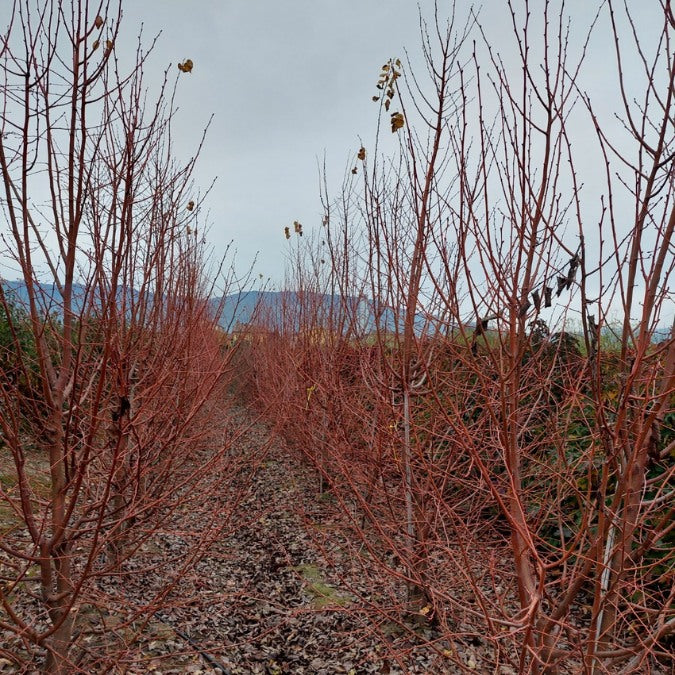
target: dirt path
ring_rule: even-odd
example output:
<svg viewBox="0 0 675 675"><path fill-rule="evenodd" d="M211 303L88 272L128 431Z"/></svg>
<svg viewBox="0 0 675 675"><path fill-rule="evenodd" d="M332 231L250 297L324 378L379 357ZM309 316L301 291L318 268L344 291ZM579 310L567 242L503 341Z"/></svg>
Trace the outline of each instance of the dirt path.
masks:
<svg viewBox="0 0 675 675"><path fill-rule="evenodd" d="M336 513L330 501L319 496L316 476L278 442L272 443L266 426L256 422L237 442L236 453L259 453L261 448L269 447L253 481L250 492L238 510L238 528L212 547L190 578L183 579L175 594L177 600L189 597L189 601L162 615L143 645L144 663L129 664L126 672L264 673L279 674L388 673L411 672L415 673L454 672L433 666L434 653L414 655L404 671L388 657L381 639L369 633L367 622L326 564L316 547L310 530ZM245 426L250 419L242 410L237 423Z"/></svg>

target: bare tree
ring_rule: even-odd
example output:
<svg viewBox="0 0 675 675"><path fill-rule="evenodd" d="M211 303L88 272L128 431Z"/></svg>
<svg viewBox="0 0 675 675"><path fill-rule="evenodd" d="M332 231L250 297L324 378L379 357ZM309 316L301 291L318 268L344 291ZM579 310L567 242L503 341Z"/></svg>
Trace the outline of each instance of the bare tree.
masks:
<svg viewBox="0 0 675 675"><path fill-rule="evenodd" d="M161 563L174 572L163 579L158 565L138 613L152 617L179 572L199 555L224 523L223 507L204 510L222 487L224 453L209 451L208 443L222 443L217 409L208 401L222 384L231 352L224 350L205 275L209 264L203 238L199 199L191 179L195 158L181 166L172 157L171 126L176 88L167 72L153 102L144 84L145 53L139 45L128 74L121 71L117 50L121 13L119 2L15 1L0 50L3 65L0 158L3 215L10 229L3 237L3 267L19 275L14 299L8 282L0 287L0 312L10 328L9 350L15 353L14 372L0 371L0 442L11 481L0 493L7 524L1 536L0 628L16 639L6 655L19 660L18 644L46 649L49 672L72 672L76 621L122 605L105 580L135 573L126 563L158 532L169 531L175 515L189 506L204 513L203 526L183 553ZM25 307L24 317L11 310L18 303ZM31 340L19 339L26 329Z"/></svg>
<svg viewBox="0 0 675 675"><path fill-rule="evenodd" d="M377 608L390 620L417 614L453 645L470 635L489 644L494 665L505 663L519 672L636 670L653 658L668 658L666 641L673 630L672 562L672 430L675 335L658 342L655 330L673 312L669 291L673 269L673 18L670 3L661 4L662 22L651 40L641 33L627 7L604 2L591 26L573 25L549 2L535 13L526 2L507 2L517 66L498 55L476 16L458 30L437 16L421 29L427 80L394 59L384 64L378 85L383 114L400 141L398 154L387 161L379 155L380 140L358 152L355 172L362 175L362 188L351 176L337 202L327 201L326 229L335 286L343 290L345 314L352 301L346 289L368 289L371 336L349 324L334 327L334 342L347 341L350 367L306 342L286 365L285 381L310 382L311 400L302 385L286 390L286 410L307 411L302 422L289 428L305 446L322 445L322 466L345 515L344 527L363 572L378 587L405 581L406 603L393 591ZM592 34L602 26L613 36L625 138L615 138L582 87L585 57ZM572 120L598 134L595 174L607 176L605 195L585 197L582 166ZM643 65L643 82L627 79L623 63L629 57ZM619 311L622 324L612 339L610 317ZM577 334L568 326L575 315L583 326ZM282 339L275 353L288 353ZM626 208L635 215L626 225Z"/></svg>

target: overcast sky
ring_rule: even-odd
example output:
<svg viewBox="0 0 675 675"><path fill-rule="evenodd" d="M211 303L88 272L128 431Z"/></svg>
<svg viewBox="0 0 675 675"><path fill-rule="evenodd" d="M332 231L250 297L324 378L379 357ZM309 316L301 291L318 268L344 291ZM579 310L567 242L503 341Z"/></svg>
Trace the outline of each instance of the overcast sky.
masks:
<svg viewBox="0 0 675 675"><path fill-rule="evenodd" d="M255 271L279 284L289 246L282 231L297 219L308 233L320 227L319 167L325 156L330 191L335 195L361 144L372 147L379 107L371 100L382 64L390 58L403 58L406 50L414 64L420 64L419 11L425 18L433 18L434 0L276 0L126 0L121 34L115 46L117 56L131 55L142 24L145 45L160 33L157 45L145 69L146 82L161 82L164 69L177 76L177 64L188 58L195 64L190 74L180 74L177 101L180 110L174 131L178 158L187 159L194 152L205 124L214 115L197 173L198 187L206 188L215 177L216 185L201 208L208 211L209 239L220 253L231 239L238 250L239 269L243 269L258 255ZM606 21L597 29L591 42L582 83L612 125L613 106L618 106L616 73L611 38ZM479 15L491 45L504 54L508 63L515 44L505 0L485 0ZM565 5L572 21L572 49L577 48L594 16L596 3L591 0L569 0ZM641 31L658 30L660 10L657 0L630 2ZM574 133L582 148L593 142L594 134L589 118ZM457 0L457 24L461 24L473 4L468 0ZM439 0L439 14L448 14L451 0ZM629 77L638 60L628 59L624 66ZM0 20L11 3L0 0ZM544 0L530 1L533 11L541 7ZM582 169L585 159L583 150L576 158Z"/></svg>
<svg viewBox="0 0 675 675"><path fill-rule="evenodd" d="M192 2L181 0L138 0L126 3L123 34L132 39L142 21L147 38L162 31L148 73L189 58L195 63L191 75L181 75L178 99L185 131L176 150L187 155L198 138L198 130L214 115L198 174L204 185L214 176L218 181L208 200L211 226L210 239L220 250L231 238L237 247L240 265L258 255L256 271L280 280L287 245L282 229L297 219L308 232L321 222L318 163L326 157L330 190L339 191L342 176L362 141L367 145L373 139L379 107L371 101L381 65L390 57L403 57L405 48L415 63L420 53L418 4L412 0L283 0L227 0ZM601 27L591 43L584 83L601 103L617 88L609 32ZM507 53L513 48L513 37L504 1L486 1L480 15L493 46ZM593 17L595 2L575 0L565 3L574 25L573 38L581 39ZM639 9L646 3L637 3L638 19L657 26L658 10ZM422 0L419 5L423 17L433 17L434 0ZM467 0L457 0L457 14L464 17L472 4ZM450 2L440 2L439 9L447 12ZM590 125L578 134L593 136Z"/></svg>
<svg viewBox="0 0 675 675"><path fill-rule="evenodd" d="M403 49L416 50L419 42L418 5L412 0L283 0L223 0L197 3L174 0L141 0L125 5L125 35L133 33L142 21L148 36L162 30L151 66L158 68L190 57L194 63L192 74L181 77L178 102L191 126L178 152L189 153L198 131L213 113L214 117L198 172L205 184L211 176L219 177L209 200L211 228L210 239L220 249L233 238L241 267L258 254L256 271L279 281L288 247L282 229L298 219L307 232L321 223L318 167L325 157L332 189L338 191L343 172L361 143L373 138L379 109L372 101L381 65L392 57L403 57ZM421 5L423 14L433 9L433 1L424 0Z"/></svg>

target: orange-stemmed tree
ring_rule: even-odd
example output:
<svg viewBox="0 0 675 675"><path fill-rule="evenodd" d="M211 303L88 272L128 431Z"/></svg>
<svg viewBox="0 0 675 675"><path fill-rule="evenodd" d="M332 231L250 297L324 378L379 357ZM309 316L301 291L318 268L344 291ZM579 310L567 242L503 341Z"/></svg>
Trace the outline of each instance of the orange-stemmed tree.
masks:
<svg viewBox="0 0 675 675"><path fill-rule="evenodd" d="M86 625L99 635L97 644L105 653L105 618L117 612L116 627L149 620L167 598L169 588L223 526L227 480L225 442L213 393L220 394L232 350L225 350L207 276L210 264L201 229L199 204L192 178L195 158L181 165L172 157L171 126L177 85L166 72L154 101L146 89L144 69L147 54L139 44L128 72L122 72L117 52L121 10L118 2L16 0L1 43L0 206L7 229L3 234L2 269L20 281L0 285L0 313L10 336L2 348L12 355L12 367L0 371L0 450L2 457L0 560L0 625L3 656L20 666L44 657L45 670L70 673L86 655L80 648ZM156 535L169 535L179 512L203 515L169 559L147 561L147 543ZM125 578L141 590L125 600L125 586L113 582Z"/></svg>
<svg viewBox="0 0 675 675"><path fill-rule="evenodd" d="M308 311L288 323L274 350L260 353L261 369L283 368L286 386L274 415L313 457L342 509L345 547L374 591L362 606L403 627L411 616L439 632L434 639L460 667L475 668L459 656L471 639L488 644L489 669L505 666L519 673L636 671L655 658L666 658L674 627L672 581L673 396L675 391L675 335L661 326L672 320L673 184L674 19L670 2L660 3L651 39L627 6L603 2L590 26L570 25L563 10L548 3L535 11L528 2L505 2L513 39L509 56L499 56L477 17L453 27L437 17L422 28L425 74L415 74L394 58L384 65L378 84L384 135L396 134L398 149L390 159L381 156L382 136L360 150L339 199L325 201L325 254L311 249L295 280L343 298L338 322ZM620 133L584 89L585 58L594 30L612 36ZM605 187L591 195L583 180L604 176ZM332 278L316 272L315 260L330 259ZM628 59L642 67L642 77L625 75ZM322 344L300 337L322 329ZM599 140L594 153L587 153L588 137ZM274 380L268 380L265 395L271 401Z"/></svg>

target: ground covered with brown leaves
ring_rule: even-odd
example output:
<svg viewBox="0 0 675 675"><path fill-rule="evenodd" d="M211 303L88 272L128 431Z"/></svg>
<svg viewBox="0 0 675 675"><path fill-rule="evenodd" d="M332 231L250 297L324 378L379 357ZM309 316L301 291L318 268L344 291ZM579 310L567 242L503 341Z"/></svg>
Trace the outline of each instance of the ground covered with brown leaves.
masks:
<svg viewBox="0 0 675 675"><path fill-rule="evenodd" d="M117 666L127 673L266 673L276 675L284 673L451 673L465 670L452 664L459 656L439 641L432 647L422 645L435 639L429 628L419 628L419 643L405 626L375 620L367 602L369 592L356 564L351 566L346 556L340 561L338 541L326 559L326 543L330 548L332 525L341 517L330 494L320 494L316 473L272 435L263 423L251 423L249 414L239 411L233 418L233 425L247 430L235 440L233 452L263 456L227 535L215 542L194 570L179 580L170 597L172 608L158 613L144 631L139 648L132 650ZM180 536L159 537L153 555L171 555L185 545ZM153 581L146 576L135 589L125 588L126 595L141 594ZM470 650L461 657L466 669L476 669L476 658ZM190 514L185 514L185 528L191 528Z"/></svg>
<svg viewBox="0 0 675 675"><path fill-rule="evenodd" d="M166 561L183 559L203 522L201 514L184 510L174 514L170 529L159 533L126 565L124 578L108 577L100 582L99 590L120 603L118 608L89 622L83 611L78 623L79 641L71 656L81 672L149 673L316 674L497 672L501 675L515 674L514 666L502 661L496 666L493 645L468 619L453 626L451 641L429 623L400 613L406 591L401 579L388 579L369 568L367 548L357 539L349 542L349 505L339 504L330 491L321 492L316 471L266 426L239 407L227 418L233 473L221 495L214 499L213 509L224 514L221 532L189 573L167 567ZM149 615L143 609L174 574L175 579L162 603L164 608ZM11 662L0 658L0 672L13 672ZM471 589L455 587L452 593L465 594Z"/></svg>
<svg viewBox="0 0 675 675"><path fill-rule="evenodd" d="M397 582L375 589L355 550L359 542L344 542L344 514L331 493L321 492L316 471L261 422L254 420L248 411L237 407L224 421L230 441L224 445L232 457L232 473L211 507L224 518L219 534L189 573L170 562L184 560L203 528L203 513L180 510L173 512L165 530L156 532L125 562L119 575L101 575L77 610L75 642L70 655L75 673L259 673L272 674L449 673L480 669L480 655L467 644L462 650L443 641L430 627L383 616L378 603L383 596L404 596L404 586ZM0 631L0 646L16 659L0 658L0 672L15 672L21 661L25 666L21 672L40 672L45 654L5 631ZM46 625L36 594L24 594L16 606L37 625Z"/></svg>

